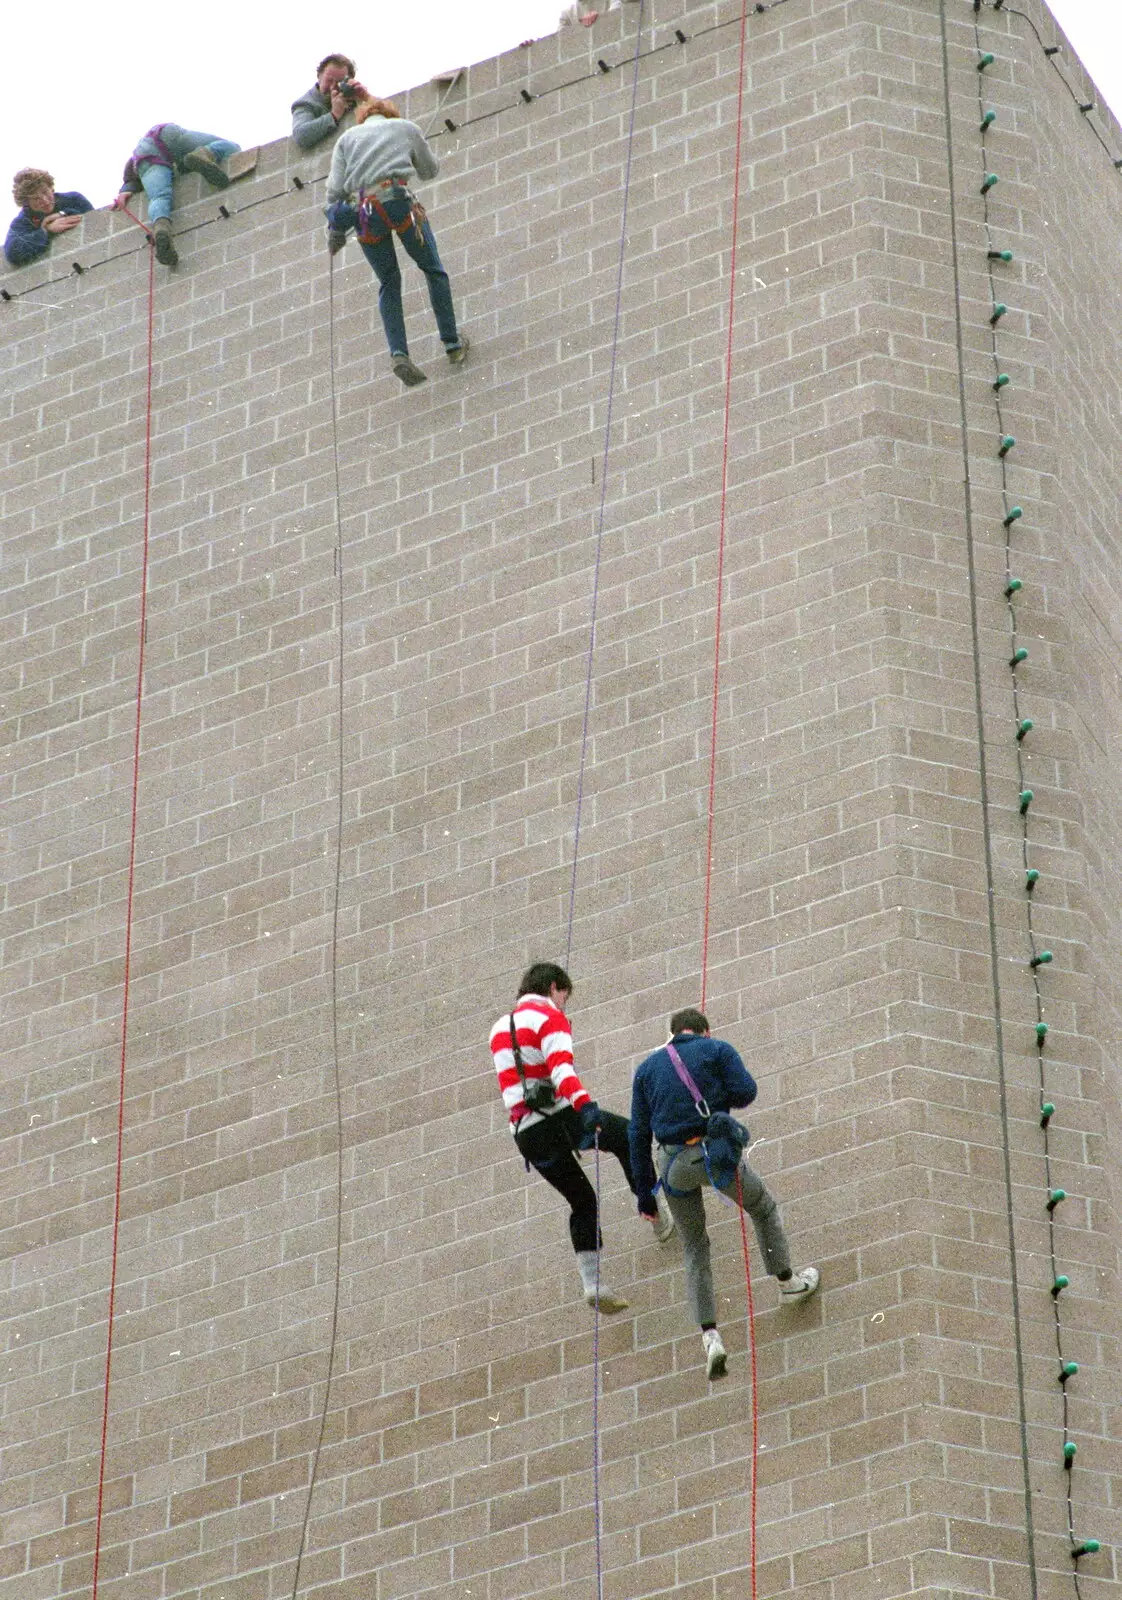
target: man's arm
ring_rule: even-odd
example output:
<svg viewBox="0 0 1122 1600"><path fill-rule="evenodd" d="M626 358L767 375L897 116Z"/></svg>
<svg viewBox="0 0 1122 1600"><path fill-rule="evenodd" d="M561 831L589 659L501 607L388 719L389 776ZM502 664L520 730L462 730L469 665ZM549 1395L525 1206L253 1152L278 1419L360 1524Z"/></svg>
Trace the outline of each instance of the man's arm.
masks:
<svg viewBox="0 0 1122 1600"><path fill-rule="evenodd" d="M309 102L309 96L305 96L292 104L292 137L301 149L308 150L314 147L335 132L338 122L331 107L319 114Z"/></svg>
<svg viewBox="0 0 1122 1600"><path fill-rule="evenodd" d="M632 1172L636 1182L637 1204L640 1214L650 1217L658 1214L653 1192L656 1179L652 1157L650 1115L645 1086L638 1071L633 1082L629 1127L629 1141Z"/></svg>
<svg viewBox="0 0 1122 1600"><path fill-rule="evenodd" d="M67 215L82 215L94 209L92 203L78 191L55 194L55 212Z"/></svg>
<svg viewBox="0 0 1122 1600"><path fill-rule="evenodd" d="M539 1045L556 1094L567 1099L575 1111L592 1099L574 1069L571 1030L563 1013L551 1011L541 1031Z"/></svg>
<svg viewBox="0 0 1122 1600"><path fill-rule="evenodd" d="M719 1051L716 1060L725 1087L727 1102L730 1107L742 1107L751 1104L757 1096L757 1086L734 1047L725 1041L718 1040Z"/></svg>
<svg viewBox="0 0 1122 1600"><path fill-rule="evenodd" d="M50 244L50 235L43 226L36 226L21 212L13 221L8 231L4 246L5 257L14 268L29 264L47 252Z"/></svg>

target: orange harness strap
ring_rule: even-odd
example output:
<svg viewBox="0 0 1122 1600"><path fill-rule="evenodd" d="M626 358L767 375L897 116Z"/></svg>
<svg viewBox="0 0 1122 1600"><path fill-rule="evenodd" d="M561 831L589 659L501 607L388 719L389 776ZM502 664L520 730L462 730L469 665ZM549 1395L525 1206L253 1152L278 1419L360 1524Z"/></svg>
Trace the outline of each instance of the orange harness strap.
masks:
<svg viewBox="0 0 1122 1600"><path fill-rule="evenodd" d="M427 215L419 200L410 194L407 186L400 180L392 179L379 187L401 188L410 199L411 205L408 215L398 224L392 221L381 202L375 195L360 191L359 200L359 222L357 232L358 243L372 245L380 243L392 233L404 234L411 226L416 230L418 244L423 242L422 227ZM373 232L372 213L377 214L385 226L385 231L377 234Z"/></svg>

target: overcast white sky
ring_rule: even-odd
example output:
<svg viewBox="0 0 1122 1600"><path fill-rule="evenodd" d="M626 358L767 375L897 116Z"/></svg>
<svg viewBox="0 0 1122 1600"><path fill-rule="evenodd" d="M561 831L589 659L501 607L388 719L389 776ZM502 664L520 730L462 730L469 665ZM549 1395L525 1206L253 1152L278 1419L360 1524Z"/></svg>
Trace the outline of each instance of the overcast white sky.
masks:
<svg viewBox="0 0 1122 1600"><path fill-rule="evenodd" d="M2 33L6 72L0 103L0 182L6 192L10 174L26 164L48 168L60 189L77 189L102 206L116 193L123 162L147 126L167 120L233 139L246 148L288 133L290 101L312 84L316 62L330 50L342 50L357 59L361 78L373 92L389 94L423 82L444 68L478 61L555 30L564 0L339 0L329 7L286 0L198 0L172 5L163 0L45 0L42 15L32 0L9 0ZM1051 0L1051 7L1108 102L1122 115L1122 0ZM969 0L951 0L967 12Z"/></svg>

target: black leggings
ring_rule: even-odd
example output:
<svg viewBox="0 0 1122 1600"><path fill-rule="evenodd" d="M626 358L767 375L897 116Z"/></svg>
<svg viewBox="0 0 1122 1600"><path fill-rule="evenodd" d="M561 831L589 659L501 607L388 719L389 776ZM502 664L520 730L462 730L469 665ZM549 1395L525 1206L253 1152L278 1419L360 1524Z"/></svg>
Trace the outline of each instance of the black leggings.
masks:
<svg viewBox="0 0 1122 1600"><path fill-rule="evenodd" d="M516 1136L516 1143L525 1160L568 1201L570 1208L569 1229L574 1250L578 1253L595 1250L603 1239L598 1239L596 1193L574 1152L582 1135L579 1115L567 1106ZM630 1165L628 1120L618 1115L602 1111L599 1147L617 1158L633 1194L636 1188Z"/></svg>

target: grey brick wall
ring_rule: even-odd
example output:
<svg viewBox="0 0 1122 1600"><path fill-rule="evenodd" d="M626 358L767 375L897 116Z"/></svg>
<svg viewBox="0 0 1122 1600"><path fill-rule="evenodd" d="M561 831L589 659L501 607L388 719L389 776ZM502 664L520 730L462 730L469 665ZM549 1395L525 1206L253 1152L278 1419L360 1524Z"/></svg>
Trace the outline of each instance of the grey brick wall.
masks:
<svg viewBox="0 0 1122 1600"><path fill-rule="evenodd" d="M602 477L637 5L473 68L440 110L442 178L423 189L474 354L463 372L445 368L417 273L407 276L406 317L429 384L406 394L388 373L371 275L352 244L334 275L343 607L340 635L322 191L328 159L275 143L219 203L182 180L179 270L156 274L150 534L115 1310L97 1591L108 1599L273 1600L293 1593L332 1340L342 1113L342 1247L333 1382L298 1588L323 1600L587 1600L594 1595L591 1316L578 1300L562 1212L510 1149L484 1039L526 959L564 957L599 507L605 512L572 945L578 1066L603 1104L625 1108L631 1067L700 987L740 6L645 4L607 478ZM814 1600L974 1595L1090 1600L1114 1591L1118 1536L1120 696L1119 126L1087 104L1094 92L1039 0L975 13L971 0L790 0L748 16L707 1007L760 1079L756 1160L781 1200L798 1259L821 1264L825 1290L805 1307L781 1308L754 1255L759 1375L758 1592ZM4 798L4 1350L0 1596L32 1600L89 1594L93 1576L117 1153L143 532L148 254L131 223L95 213L39 266L3 276ZM737 1222L710 1207L729 1379L706 1386L676 1245L653 1246L612 1164L605 1168L606 1269L633 1309L601 1329L605 1596L729 1600L749 1593L751 1394ZM978 49L996 55L980 86L998 121L980 135ZM340 770L343 814L336 965L332 963ZM424 124L437 108L427 87L402 98ZM1103 1541L1072 1580L1073 1536ZM1069 1193L1048 1227L1047 1186ZM1059 1358L1081 1364L1063 1398Z"/></svg>

